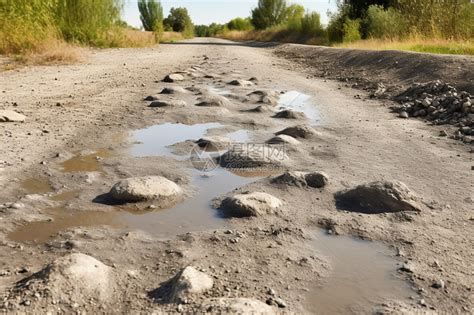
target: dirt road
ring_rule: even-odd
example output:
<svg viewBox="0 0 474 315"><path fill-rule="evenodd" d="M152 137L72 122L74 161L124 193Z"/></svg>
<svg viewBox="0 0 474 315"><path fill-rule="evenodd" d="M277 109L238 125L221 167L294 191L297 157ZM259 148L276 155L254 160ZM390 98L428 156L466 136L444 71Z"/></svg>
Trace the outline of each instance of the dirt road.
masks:
<svg viewBox="0 0 474 315"><path fill-rule="evenodd" d="M145 312L233 311L237 312L348 313L429 311L463 313L473 312L473 195L472 146L438 136L442 128L414 119L399 119L389 111L390 101L379 101L337 82L308 76L311 69L274 55L274 48L249 46L216 39L197 39L146 49L122 49L91 51L83 64L54 67L33 67L0 73L0 109L13 110L26 116L25 123L0 123L0 310L7 312L86 311ZM253 160L260 168L247 167L248 159L238 163L244 170L230 172L225 164L201 170L189 158L199 138L265 147L276 132L295 126L309 126L310 136L284 138L283 153L277 160ZM337 208L334 193L373 181L401 181L416 195L419 210L370 214ZM119 203L110 199L108 192L118 180L140 176L162 176L177 184L183 193L167 205L160 202ZM261 191L280 200L277 207L266 199L258 202L257 216L229 218L222 208L224 197ZM110 267L109 273L100 268L84 277L87 261L62 269L54 264L41 273L32 275L54 261L71 253L86 253ZM329 182L317 188L284 180L279 184L274 178L286 171L325 172ZM196 275L178 301L173 297L184 287L178 276L170 281L185 266L193 266L213 279L212 287L196 289L206 281ZM305 113L289 119L272 117L283 108ZM179 73L183 79L168 83L161 80L170 73ZM174 94L159 94L162 89L172 87ZM143 98L154 95L156 108Z"/></svg>

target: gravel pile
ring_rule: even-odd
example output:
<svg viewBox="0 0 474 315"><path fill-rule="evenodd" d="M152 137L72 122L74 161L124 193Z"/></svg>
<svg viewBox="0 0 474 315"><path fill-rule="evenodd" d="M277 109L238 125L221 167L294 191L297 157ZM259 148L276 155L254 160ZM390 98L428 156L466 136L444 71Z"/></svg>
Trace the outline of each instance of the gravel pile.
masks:
<svg viewBox="0 0 474 315"><path fill-rule="evenodd" d="M458 92L455 87L438 80L422 84L415 84L394 99L402 104L397 109L401 118L416 117L421 117L433 122L437 125L449 124L454 125L459 128L453 137L471 143L474 135L474 106L472 106L472 97L467 91Z"/></svg>

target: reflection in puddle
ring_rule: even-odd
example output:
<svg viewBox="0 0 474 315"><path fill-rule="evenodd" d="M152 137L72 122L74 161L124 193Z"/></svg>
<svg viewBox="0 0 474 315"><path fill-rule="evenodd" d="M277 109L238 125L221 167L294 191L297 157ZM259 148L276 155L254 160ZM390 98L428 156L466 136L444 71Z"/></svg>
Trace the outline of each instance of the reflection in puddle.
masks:
<svg viewBox="0 0 474 315"><path fill-rule="evenodd" d="M21 187L25 189L28 193L33 194L44 194L53 191L53 189L50 183L47 179L43 178L30 178L21 182Z"/></svg>
<svg viewBox="0 0 474 315"><path fill-rule="evenodd" d="M224 126L218 123L212 123L188 125L177 123L164 123L166 124L155 125L145 129L138 130L132 133L133 139L139 142L132 147L132 155L136 157L155 156L174 156L168 146L191 139L197 140L206 134L207 130L213 128L220 128Z"/></svg>
<svg viewBox="0 0 474 315"><path fill-rule="evenodd" d="M62 207L47 209L46 213L54 218L52 221L36 221L25 224L8 235L8 238L13 241L20 242L44 242L48 240L59 232L70 228L79 227L87 227L105 225L119 228L120 226L117 220L117 212L84 211L68 211Z"/></svg>
<svg viewBox="0 0 474 315"><path fill-rule="evenodd" d="M342 236L332 236L317 231L314 242L315 246L320 253L327 257L332 267L331 274L314 288L307 296L306 308L310 313L327 314L363 313L367 314L373 312L372 307L389 299L393 299L401 301L408 300L409 296L413 293L407 283L395 277L397 261L390 257L390 251L384 245Z"/></svg>
<svg viewBox="0 0 474 315"><path fill-rule="evenodd" d="M62 169L65 172L91 172L102 171L102 166L100 162L100 158L105 158L110 156L110 152L105 149L101 149L91 154L83 155L78 155L68 160L61 163Z"/></svg>
<svg viewBox="0 0 474 315"><path fill-rule="evenodd" d="M136 214L125 212L120 214L120 220L127 228L140 229L159 237L168 237L187 232L224 227L226 222L219 214L219 212L211 207L212 199L256 180L256 177L240 177L220 168L218 168L210 172L202 173L196 170L193 170L194 175L191 183L198 189L197 193L192 197L179 204L172 208L160 211Z"/></svg>
<svg viewBox="0 0 474 315"><path fill-rule="evenodd" d="M278 104L280 110L287 109L291 109L295 111L302 112L306 115L312 124L317 124L320 120L320 116L318 111L315 105L311 101L310 103L311 96L306 94L301 93L297 91L288 91L288 92L281 94Z"/></svg>

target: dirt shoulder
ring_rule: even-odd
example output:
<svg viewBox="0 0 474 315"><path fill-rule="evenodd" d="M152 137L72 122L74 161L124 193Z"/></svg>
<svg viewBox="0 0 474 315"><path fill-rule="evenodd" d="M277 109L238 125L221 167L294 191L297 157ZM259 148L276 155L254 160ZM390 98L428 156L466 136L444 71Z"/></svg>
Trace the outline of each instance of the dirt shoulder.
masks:
<svg viewBox="0 0 474 315"><path fill-rule="evenodd" d="M376 89L378 82L388 87L392 95L405 89L414 83L438 80L451 83L459 89L474 93L474 56L462 56L427 54L397 51L380 51L322 47L293 44L285 44L275 48L275 54L303 65L310 66L306 70L308 74L331 79L335 79L353 84L357 83L358 88Z"/></svg>

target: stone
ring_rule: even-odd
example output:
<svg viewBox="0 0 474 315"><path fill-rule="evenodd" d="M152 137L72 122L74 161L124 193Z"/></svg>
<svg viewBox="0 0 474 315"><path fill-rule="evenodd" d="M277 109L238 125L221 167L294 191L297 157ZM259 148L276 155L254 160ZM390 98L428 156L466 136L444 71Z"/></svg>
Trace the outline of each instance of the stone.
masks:
<svg viewBox="0 0 474 315"><path fill-rule="evenodd" d="M181 100L175 100L171 99L173 100L157 100L150 103L149 107L183 107L187 105L185 101Z"/></svg>
<svg viewBox="0 0 474 315"><path fill-rule="evenodd" d="M272 179L272 183L281 184L290 186L303 187L322 188L327 185L328 181L328 176L323 172L307 172L293 171L291 172L286 172L281 175L276 177Z"/></svg>
<svg viewBox="0 0 474 315"><path fill-rule="evenodd" d="M265 142L267 143L270 144L280 144L284 143L287 144L296 145L300 144L300 141L288 135L280 135L273 137Z"/></svg>
<svg viewBox="0 0 474 315"><path fill-rule="evenodd" d="M399 117L402 118L409 118L409 114L405 111L401 111L403 112L400 112Z"/></svg>
<svg viewBox="0 0 474 315"><path fill-rule="evenodd" d="M243 80L233 80L227 83L230 85L239 86L251 86L255 84L251 81Z"/></svg>
<svg viewBox="0 0 474 315"><path fill-rule="evenodd" d="M254 168L268 167L275 168L282 167L288 164L290 160L285 151L284 146L280 145L243 144L233 146L230 150L223 154L219 158L219 164L223 167L235 169Z"/></svg>
<svg viewBox="0 0 474 315"><path fill-rule="evenodd" d="M207 150L211 150L216 151L222 150L228 148L229 146L232 142L229 138L221 136L206 136L208 137L203 137L199 139L195 142L199 147L204 148Z"/></svg>
<svg viewBox="0 0 474 315"><path fill-rule="evenodd" d="M187 297L191 295L198 295L203 293L212 288L214 283L212 278L208 275L202 272L191 266L187 266L178 273L171 281L171 291L169 299L170 302L178 302L183 300Z"/></svg>
<svg viewBox="0 0 474 315"><path fill-rule="evenodd" d="M110 195L115 199L122 202L135 202L148 200L169 201L175 199L182 193L182 189L175 183L161 176L147 176L143 177L134 177L122 180L115 184L110 191Z"/></svg>
<svg viewBox="0 0 474 315"><path fill-rule="evenodd" d="M274 106L278 104L279 94L278 92L270 90L269 91L265 90L258 90L247 94L247 96L250 100L258 103L262 103Z"/></svg>
<svg viewBox="0 0 474 315"><path fill-rule="evenodd" d="M252 315L271 315L276 314L272 307L258 300L249 298L215 298L206 300L202 305L202 308L207 312L215 314L229 314Z"/></svg>
<svg viewBox="0 0 474 315"><path fill-rule="evenodd" d="M443 289L445 288L445 284L443 280L439 279L439 280L433 282L432 287L438 289Z"/></svg>
<svg viewBox="0 0 474 315"><path fill-rule="evenodd" d="M160 94L184 94L188 93L187 90L182 87L178 86L173 86L171 87L166 87L161 90Z"/></svg>
<svg viewBox="0 0 474 315"><path fill-rule="evenodd" d="M198 102L195 106L210 107L219 107L226 106L230 105L230 101L225 97L218 95L204 95L200 97L199 96Z"/></svg>
<svg viewBox="0 0 474 315"><path fill-rule="evenodd" d="M439 133L440 138L441 137L445 137L449 135L448 134L447 131L443 130L442 129Z"/></svg>
<svg viewBox="0 0 474 315"><path fill-rule="evenodd" d="M260 113L273 113L274 111L274 110L271 106L267 105L259 105L256 107L248 110L244 110L247 112Z"/></svg>
<svg viewBox="0 0 474 315"><path fill-rule="evenodd" d="M237 194L233 196L225 198L222 202L219 208L231 217L238 217L259 216L269 214L273 214L283 204L281 200L269 194L262 192L253 192L251 193Z"/></svg>
<svg viewBox="0 0 474 315"><path fill-rule="evenodd" d="M306 117L304 113L295 111L288 109L277 112L273 117L275 118L292 119L305 119Z"/></svg>
<svg viewBox="0 0 474 315"><path fill-rule="evenodd" d="M184 81L184 76L180 74L176 73L174 73L166 76L163 80L164 82L168 82L170 83L180 81Z"/></svg>
<svg viewBox="0 0 474 315"><path fill-rule="evenodd" d="M372 214L389 212L412 211L422 211L418 203L419 199L406 185L401 182L396 181L392 182L386 181L378 181L360 185L354 188L341 191L335 194L336 204L339 209L364 213Z"/></svg>
<svg viewBox="0 0 474 315"><path fill-rule="evenodd" d="M297 126L289 127L282 130L276 133L276 135L287 135L291 136L295 138L309 138L317 133L316 132L312 127L311 127L307 125L299 125Z"/></svg>
<svg viewBox="0 0 474 315"><path fill-rule="evenodd" d="M154 101L159 100L160 97L155 95L150 95L146 97L145 96L144 101Z"/></svg>
<svg viewBox="0 0 474 315"><path fill-rule="evenodd" d="M323 172L311 172L306 174L305 175L305 179L309 187L316 188L321 188L325 187L328 183L329 179L327 175Z"/></svg>
<svg viewBox="0 0 474 315"><path fill-rule="evenodd" d="M0 122L24 122L26 118L26 116L11 110L0 110Z"/></svg>

